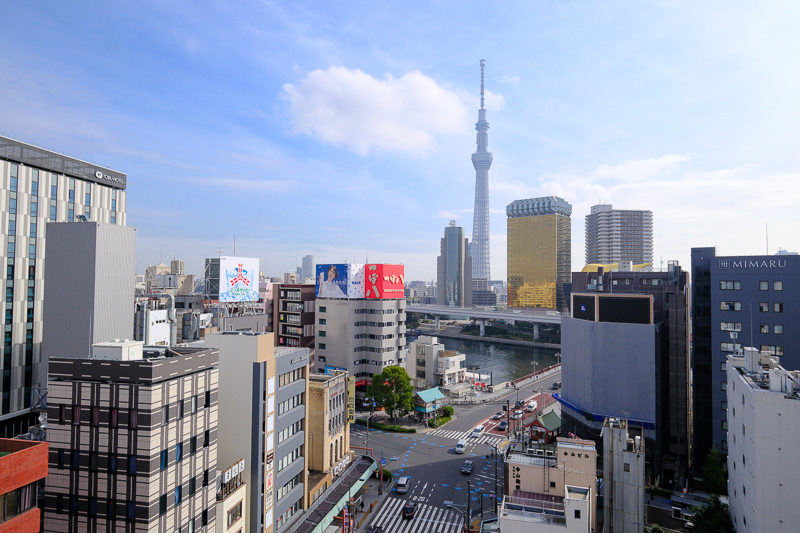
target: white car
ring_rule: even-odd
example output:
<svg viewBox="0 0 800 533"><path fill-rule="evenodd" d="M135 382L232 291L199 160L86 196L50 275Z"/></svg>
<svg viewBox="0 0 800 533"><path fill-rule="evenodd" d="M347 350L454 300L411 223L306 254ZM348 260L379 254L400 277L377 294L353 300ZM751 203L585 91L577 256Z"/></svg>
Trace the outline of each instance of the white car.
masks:
<svg viewBox="0 0 800 533"><path fill-rule="evenodd" d="M529 412L534 412L536 411L538 406L536 401L532 401L526 406L526 410Z"/></svg>
<svg viewBox="0 0 800 533"><path fill-rule="evenodd" d="M523 411L519 410L515 411L512 417L512 419L516 419L515 420L524 418L523 417Z"/></svg>

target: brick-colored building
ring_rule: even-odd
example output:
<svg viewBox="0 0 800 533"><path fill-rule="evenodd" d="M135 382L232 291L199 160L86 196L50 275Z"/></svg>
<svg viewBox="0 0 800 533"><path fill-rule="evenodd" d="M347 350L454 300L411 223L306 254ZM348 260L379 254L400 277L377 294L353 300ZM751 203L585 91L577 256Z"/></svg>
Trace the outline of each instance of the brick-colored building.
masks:
<svg viewBox="0 0 800 533"><path fill-rule="evenodd" d="M41 512L37 505L39 481L47 477L48 469L48 443L13 439L0 439L0 533L31 533L40 531Z"/></svg>

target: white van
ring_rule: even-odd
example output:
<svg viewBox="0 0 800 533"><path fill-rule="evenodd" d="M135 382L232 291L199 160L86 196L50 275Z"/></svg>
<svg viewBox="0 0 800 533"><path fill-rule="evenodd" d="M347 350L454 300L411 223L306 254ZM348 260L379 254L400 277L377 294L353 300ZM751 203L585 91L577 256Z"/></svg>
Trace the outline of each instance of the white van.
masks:
<svg viewBox="0 0 800 533"><path fill-rule="evenodd" d="M478 425L480 426L475 427L472 432L471 437L476 438L480 437L484 431L484 429L485 429L483 425Z"/></svg>
<svg viewBox="0 0 800 533"><path fill-rule="evenodd" d="M466 439L462 439L460 440L459 440L455 448L455 453L460 454L466 453L465 452L467 444L467 440Z"/></svg>
<svg viewBox="0 0 800 533"><path fill-rule="evenodd" d="M403 494L408 492L410 481L410 477L400 477L397 482L396 489L397 494Z"/></svg>

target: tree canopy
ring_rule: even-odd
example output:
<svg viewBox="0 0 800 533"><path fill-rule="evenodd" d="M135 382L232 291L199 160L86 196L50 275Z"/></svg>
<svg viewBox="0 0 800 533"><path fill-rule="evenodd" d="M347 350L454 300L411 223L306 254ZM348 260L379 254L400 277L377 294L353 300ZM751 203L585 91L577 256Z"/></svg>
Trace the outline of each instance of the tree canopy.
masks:
<svg viewBox="0 0 800 533"><path fill-rule="evenodd" d="M727 484L724 473L721 466L721 462L719 453L713 446L708 452L705 462L702 469L703 485L704 491L709 494L723 495L727 495Z"/></svg>
<svg viewBox="0 0 800 533"><path fill-rule="evenodd" d="M395 365L385 368L382 373L374 375L366 393L392 417L403 416L409 413L413 408L413 396L414 390L410 378L405 369L399 366Z"/></svg>
<svg viewBox="0 0 800 533"><path fill-rule="evenodd" d="M734 530L727 505L722 504L718 496L713 494L707 506L703 507L700 506L692 508L693 512L692 521L696 533L733 533Z"/></svg>

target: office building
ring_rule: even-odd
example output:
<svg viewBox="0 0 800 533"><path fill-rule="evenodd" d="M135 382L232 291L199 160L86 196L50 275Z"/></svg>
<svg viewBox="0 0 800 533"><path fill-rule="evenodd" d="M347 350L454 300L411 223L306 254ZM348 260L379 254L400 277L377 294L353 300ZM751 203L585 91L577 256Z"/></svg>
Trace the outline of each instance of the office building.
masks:
<svg viewBox="0 0 800 533"><path fill-rule="evenodd" d="M564 290L565 284L570 284L571 262L571 218L572 206L562 198L552 196L515 201L507 206L507 237L508 307L533 307L566 310L568 305Z"/></svg>
<svg viewBox="0 0 800 533"><path fill-rule="evenodd" d="M468 256L469 246L468 240L464 235L464 229L455 225L454 219L445 230L445 234L441 241L441 251L437 261L437 304L446 306L467 307L472 306L472 258Z"/></svg>
<svg viewBox="0 0 800 533"><path fill-rule="evenodd" d="M275 334L276 346L309 348L313 357L315 346L315 284L273 284L273 300L276 304L276 310L273 315L273 330Z"/></svg>
<svg viewBox="0 0 800 533"><path fill-rule="evenodd" d="M126 178L125 174L0 136L0 234L2 238L0 258L4 267L6 283L4 323L6 327L3 346L2 375L0 382L0 436L12 437L27 431L28 426L36 422L36 416L31 414L32 398L47 383L43 380L41 348L43 329L43 308L45 269L46 222L71 222L81 217L108 224L124 225L126 221Z"/></svg>
<svg viewBox="0 0 800 533"><path fill-rule="evenodd" d="M346 372L334 371L330 374L311 373L309 377L308 426L309 443L308 460L308 504L311 505L324 495L335 479L354 459L350 449L350 440L349 423L355 420L354 404L355 398L350 393L351 380Z"/></svg>
<svg viewBox="0 0 800 533"><path fill-rule="evenodd" d="M90 359L50 357L48 412L49 471L44 506L44 532L121 531L213 531L216 519L217 410L218 352L213 349L146 347L136 341L96 343Z"/></svg>
<svg viewBox="0 0 800 533"><path fill-rule="evenodd" d="M443 344L439 343L437 337L422 335L409 344L409 357L406 367L414 387L418 389L426 389L439 386L447 387L466 381L466 367L465 354L445 350Z"/></svg>
<svg viewBox="0 0 800 533"><path fill-rule="evenodd" d="M593 529L591 491L589 487L578 487L567 485L555 504L549 501L531 500L523 497L509 496L504 496L500 508L497 521L498 531L505 533L590 533Z"/></svg>
<svg viewBox="0 0 800 533"><path fill-rule="evenodd" d="M315 276L316 270L315 255L307 255L302 258L302 283L310 283L306 280L313 280Z"/></svg>
<svg viewBox="0 0 800 533"><path fill-rule="evenodd" d="M307 473L306 469L308 376L309 350L302 348L275 349L272 333L222 332L206 336L205 344L220 351L219 389L220 405L219 447L218 460L223 464L234 464L244 458L246 467L241 477L246 486L245 522L247 531L268 533L281 531L293 524L306 506Z"/></svg>
<svg viewBox="0 0 800 533"><path fill-rule="evenodd" d="M767 352L760 353L756 348L746 347L743 356L729 356L727 362L727 390L731 399L728 411L727 429L728 437L728 499L731 518L737 531L794 532L800 523L800 509L796 504L800 483L795 466L800 464L800 372L784 370Z"/></svg>
<svg viewBox="0 0 800 533"><path fill-rule="evenodd" d="M134 313L135 229L130 227L93 222L74 223L48 223L47 259L45 275L48 282L44 289L43 315L47 326L42 335L42 351L43 357L42 380L46 375L46 363L50 356L88 358L93 344L111 339L133 339Z"/></svg>
<svg viewBox="0 0 800 533"><path fill-rule="evenodd" d="M217 471L216 510L217 521L216 528L216 533L238 533L246 530L245 523L247 505L246 492L246 484L243 479L243 475L247 462L243 459L223 471Z"/></svg>
<svg viewBox="0 0 800 533"><path fill-rule="evenodd" d="M339 264L335 265L317 265L316 334L316 371L345 370L356 379L356 387L363 391L371 382L372 376L382 372L385 367L395 365L406 366L405 327L404 270L403 265L373 264L361 265ZM318 274L324 274L322 282Z"/></svg>
<svg viewBox="0 0 800 533"><path fill-rule="evenodd" d="M614 210L610 204L602 204L591 207L591 213L585 218L585 256L586 264L606 264L630 261L635 264L652 263L653 259L653 220L651 211L641 210Z"/></svg>
<svg viewBox="0 0 800 533"><path fill-rule="evenodd" d="M782 367L788 370L800 370L800 328L792 326L800 322L800 308L795 304L800 298L800 256L717 256L715 248L692 248L692 353L695 466L702 465L712 444L724 457L729 444L723 424L728 418L728 397L725 389L727 356L741 349L743 345L752 346L778 357Z"/></svg>
<svg viewBox="0 0 800 533"><path fill-rule="evenodd" d="M596 518L596 487L597 454L594 441L566 438L558 438L555 446L536 446L528 449L524 452L508 452L504 466L506 483L503 493L507 499L507 504L520 505L543 514L547 511L561 517L561 524L565 518L579 519L584 525L579 531L590 531L594 529ZM577 515L573 511L569 499L576 499L585 503L585 509ZM570 487L580 488L578 493L567 496Z"/></svg>
<svg viewBox="0 0 800 533"><path fill-rule="evenodd" d="M41 496L39 493L40 481L46 478L48 471L48 443L14 439L0 439L0 533L36 533L40 531L41 511L37 505Z"/></svg>
<svg viewBox="0 0 800 533"><path fill-rule="evenodd" d="M604 422L603 434L604 532L609 533L641 533L646 523L645 514L645 442L638 428L629 425L627 419L609 418Z"/></svg>
<svg viewBox="0 0 800 533"><path fill-rule="evenodd" d="M491 279L490 270L490 211L488 175L493 159L492 153L488 151L488 134L489 124L486 120L486 110L484 106L484 78L485 60L480 60L481 72L481 104L478 121L476 125L477 137L477 151L471 156L476 175L475 197L472 242L469 254L472 258L472 278Z"/></svg>
<svg viewBox="0 0 800 533"><path fill-rule="evenodd" d="M680 485L688 476L691 464L691 447L692 417L690 375L688 305L690 296L689 292L688 273L682 270L676 261L670 261L667 272L618 271L612 272L601 267L572 274L572 291L576 293L612 295L617 297L638 294L651 296L653 304L652 313L656 334L653 355L655 359L655 441L650 447L660 467L657 471L662 483L673 481ZM584 375L605 370L584 364L578 367L566 360L568 374L574 370ZM582 386L567 377L563 382L561 395L565 398L575 398L573 386ZM598 415L594 429L599 426L602 404L596 404L586 397L587 403L581 405L585 410ZM632 365L636 362L627 352L622 351L612 357ZM566 408L566 417L577 417L579 421L585 420L584 415ZM615 309L604 305L616 303L603 298L601 310L609 313ZM572 313L576 318L588 316L579 308ZM630 417L633 413L605 412L605 414ZM600 322L595 328L605 329L604 319L600 317Z"/></svg>

